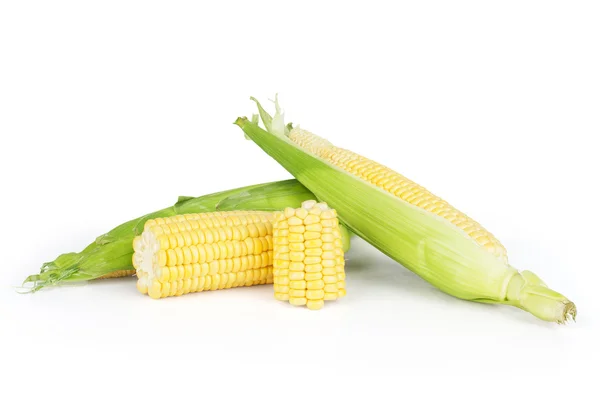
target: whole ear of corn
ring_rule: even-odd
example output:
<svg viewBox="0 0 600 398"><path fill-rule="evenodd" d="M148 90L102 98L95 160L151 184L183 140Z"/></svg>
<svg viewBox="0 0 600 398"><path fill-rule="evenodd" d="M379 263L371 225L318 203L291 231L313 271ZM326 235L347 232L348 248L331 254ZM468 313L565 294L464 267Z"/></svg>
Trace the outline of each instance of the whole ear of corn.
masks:
<svg viewBox="0 0 600 398"><path fill-rule="evenodd" d="M180 197L175 205L127 222L100 236L82 251L62 254L53 261L43 264L39 273L30 276L23 282L26 287L30 285L28 291L33 292L46 287L90 280L133 275L135 271L132 262L133 249L132 244L134 237L142 232L145 222L150 219L169 217L180 214L208 212L214 212L219 205L234 207L239 204L241 208L250 209L254 208L278 210L290 206L299 206L302 201L314 199L314 195L297 181L293 179L249 186L197 197Z"/></svg>
<svg viewBox="0 0 600 398"><path fill-rule="evenodd" d="M508 263L506 251L499 241L476 222L420 186L388 168L352 152L336 147L328 141L304 130L284 125L278 104L276 116L272 119L257 102L259 110L268 132L242 116L235 121L248 137L278 162L321 200L337 210L340 220L355 233L389 256L443 291L461 299L511 305L523 309L544 320L562 323L576 316L576 307L570 300L549 288L533 273L526 271L520 273Z"/></svg>

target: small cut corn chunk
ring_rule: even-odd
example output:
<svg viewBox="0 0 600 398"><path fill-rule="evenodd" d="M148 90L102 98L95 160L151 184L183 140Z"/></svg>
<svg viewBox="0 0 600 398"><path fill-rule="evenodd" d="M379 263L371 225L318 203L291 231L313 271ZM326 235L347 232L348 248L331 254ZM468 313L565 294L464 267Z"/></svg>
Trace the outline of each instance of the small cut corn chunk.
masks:
<svg viewBox="0 0 600 398"><path fill-rule="evenodd" d="M297 306L305 306L313 310L322 309L326 300L335 300L346 295L345 285L344 254L339 223L336 211L328 207L326 203L318 203L313 200L302 202L302 207L296 209L292 208L287 208L283 211L275 213L273 226L274 242L273 246L274 254L274 284L275 298Z"/></svg>

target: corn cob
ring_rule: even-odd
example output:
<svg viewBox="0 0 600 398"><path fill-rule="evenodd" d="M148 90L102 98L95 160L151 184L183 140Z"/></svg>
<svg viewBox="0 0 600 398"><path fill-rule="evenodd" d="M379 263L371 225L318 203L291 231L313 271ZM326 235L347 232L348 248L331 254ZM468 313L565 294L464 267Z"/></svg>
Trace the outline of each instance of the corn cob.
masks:
<svg viewBox="0 0 600 398"><path fill-rule="evenodd" d="M346 295L345 285L344 254L342 247L341 233L335 210L329 209L326 203L320 203L313 200L304 202L300 208L295 209L290 207L280 212L275 213L273 229L274 267L274 284L275 298L299 306L306 305L309 309L317 310L322 308L325 300L335 300Z"/></svg>
<svg viewBox="0 0 600 398"><path fill-rule="evenodd" d="M392 170L384 166L344 149L335 147L332 143L307 131L285 124L279 105L275 99L276 112L273 118L256 101L266 132L255 122L242 117L236 121L246 135L318 197L337 210L339 218L350 230L442 291L461 299L510 305L526 310L542 320L563 323L576 317L576 306L563 295L548 288L536 275L529 271L520 272L509 264L505 249L495 237L473 220L427 190Z"/></svg>
<svg viewBox="0 0 600 398"><path fill-rule="evenodd" d="M224 289L233 287L272 283L273 246L272 237L272 222L274 213L254 211L231 211L181 215L167 218L160 218L147 221L143 233L133 241L134 251L133 262L138 278L137 288L140 292L156 299L206 290Z"/></svg>
<svg viewBox="0 0 600 398"><path fill-rule="evenodd" d="M313 194L294 179L250 186L207 195L196 198L190 197L180 197L175 205L127 222L100 236L82 251L62 254L53 261L43 264L38 274L31 275L24 281L24 285L30 285L28 291L33 292L45 287L83 281L133 275L135 271L132 262L133 249L132 244L134 237L142 232L145 222L150 219L173 216L179 214L207 212L215 211L219 206L232 208L236 207L269 211L279 210L289 206L299 206L303 201L315 198ZM349 245L347 233L345 243Z"/></svg>

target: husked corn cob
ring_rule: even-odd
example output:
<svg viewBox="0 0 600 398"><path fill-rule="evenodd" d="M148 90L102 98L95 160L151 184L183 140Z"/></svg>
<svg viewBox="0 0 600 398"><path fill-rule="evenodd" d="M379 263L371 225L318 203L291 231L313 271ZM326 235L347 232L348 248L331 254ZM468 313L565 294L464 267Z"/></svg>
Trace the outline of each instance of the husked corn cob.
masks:
<svg viewBox="0 0 600 398"><path fill-rule="evenodd" d="M322 308L325 300L335 300L346 295L345 285L344 256L340 229L336 211L328 207L326 203L318 203L313 200L303 202L302 207L296 209L288 208L280 212L276 212L273 226L274 268L274 284L275 298L299 306L306 305L309 309L317 310Z"/></svg>
<svg viewBox="0 0 600 398"><path fill-rule="evenodd" d="M135 238L133 243L134 249L133 262L138 278L137 287L140 292L156 299L206 290L213 290L272 283L273 279L273 269L272 212L252 211L231 211L180 215L166 218L159 218L147 221L141 235Z"/></svg>

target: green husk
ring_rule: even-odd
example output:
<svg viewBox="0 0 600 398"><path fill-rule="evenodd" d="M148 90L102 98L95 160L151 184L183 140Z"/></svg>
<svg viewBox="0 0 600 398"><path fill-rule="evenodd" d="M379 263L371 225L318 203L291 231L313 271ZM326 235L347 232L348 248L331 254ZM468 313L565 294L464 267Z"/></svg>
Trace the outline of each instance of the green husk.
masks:
<svg viewBox="0 0 600 398"><path fill-rule="evenodd" d="M244 187L197 197L181 196L174 205L121 224L109 232L100 236L81 251L62 254L53 261L43 264L38 274L32 275L25 279L24 286L28 292L34 292L47 287L91 280L96 279L116 271L133 270L132 259L133 251L132 244L134 237L141 233L147 220L159 217L168 217L179 214L207 212L219 210L236 209L259 210L279 210L289 206L297 207L303 200L314 200L315 196L297 181L292 179Z"/></svg>
<svg viewBox="0 0 600 398"><path fill-rule="evenodd" d="M480 247L460 229L443 218L397 198L384 190L345 171L307 152L287 137L290 127L280 121L277 129L273 125L265 130L243 116L235 122L251 140L278 162L321 201L336 209L340 219L350 230L442 291L461 299L510 305L523 309L544 320L563 323L577 314L574 304L562 295L549 289L537 278L531 278L532 273L522 274L499 257L493 255ZM268 116L266 125L280 117L278 105L275 118ZM266 112L259 106L260 115Z"/></svg>

